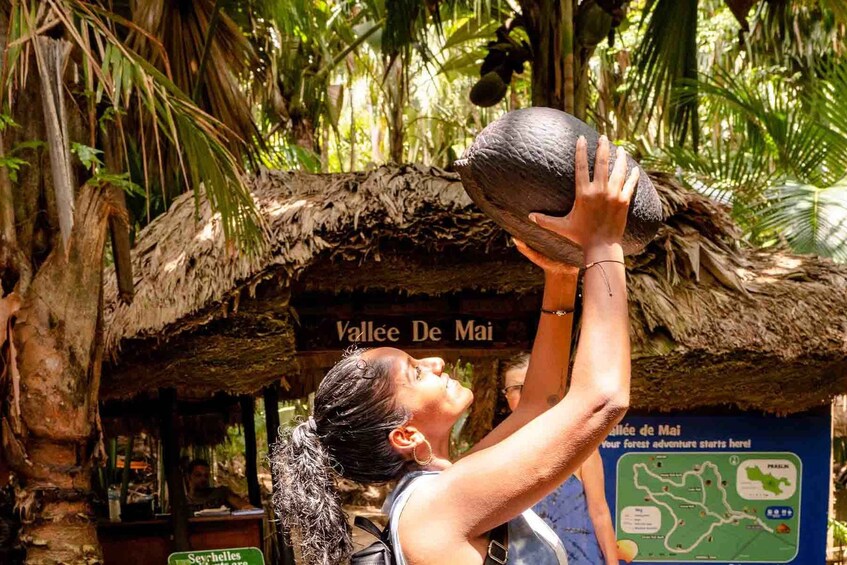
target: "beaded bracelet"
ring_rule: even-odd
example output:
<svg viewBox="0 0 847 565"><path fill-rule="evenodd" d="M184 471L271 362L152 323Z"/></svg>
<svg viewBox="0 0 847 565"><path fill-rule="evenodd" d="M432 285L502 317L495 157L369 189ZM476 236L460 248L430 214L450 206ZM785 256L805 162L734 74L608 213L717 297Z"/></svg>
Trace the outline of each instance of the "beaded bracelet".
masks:
<svg viewBox="0 0 847 565"><path fill-rule="evenodd" d="M623 261L615 260L600 260L588 264L579 270L584 273L589 269L595 266L599 267L600 271L602 275L608 291L610 297L613 295L607 274L605 272L602 265L604 263L615 263L623 265L625 268L625 264Z"/></svg>
<svg viewBox="0 0 847 565"><path fill-rule="evenodd" d="M623 261L613 260L600 260L588 264L580 268L580 272L583 273L589 269L596 266L599 267L610 296L613 296L608 278L602 266L602 263L615 263L623 265L625 268L625 264ZM575 309L559 309L553 310L541 308L541 313L544 314L554 315L558 317L562 317L573 313Z"/></svg>
<svg viewBox="0 0 847 565"><path fill-rule="evenodd" d="M550 310L542 308L541 311L542 314L548 314L557 316L562 317L568 314L572 314L574 311L574 309L566 309Z"/></svg>

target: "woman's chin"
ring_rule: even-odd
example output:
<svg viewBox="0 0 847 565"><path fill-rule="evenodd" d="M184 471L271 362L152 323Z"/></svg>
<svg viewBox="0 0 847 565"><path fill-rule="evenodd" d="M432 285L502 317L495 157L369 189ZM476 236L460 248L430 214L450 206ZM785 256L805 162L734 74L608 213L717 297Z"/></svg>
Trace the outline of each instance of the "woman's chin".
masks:
<svg viewBox="0 0 847 565"><path fill-rule="evenodd" d="M464 405L464 409L466 409L471 406L474 400L474 395L472 390L468 388L462 387L465 392L466 390L466 399Z"/></svg>

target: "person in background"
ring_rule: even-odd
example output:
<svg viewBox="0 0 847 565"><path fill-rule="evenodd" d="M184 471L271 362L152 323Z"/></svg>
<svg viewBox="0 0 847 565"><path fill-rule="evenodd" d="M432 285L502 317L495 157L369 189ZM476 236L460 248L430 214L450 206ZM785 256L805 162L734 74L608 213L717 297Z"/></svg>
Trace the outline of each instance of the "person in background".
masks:
<svg viewBox="0 0 847 565"><path fill-rule="evenodd" d="M207 461L200 459L195 459L188 464L188 476L186 496L189 508L193 512L206 509L215 509L225 506L232 510L254 508L251 504L243 498L234 493L228 487L212 487L210 481L210 466Z"/></svg>
<svg viewBox="0 0 847 565"><path fill-rule="evenodd" d="M534 506L533 510L549 524L562 541L567 552L569 565L593 565L598 564L615 565L619 564L615 534L605 493L603 464L598 449L593 452L574 473L560 487ZM529 353L520 353L509 360L501 367L501 376L504 387L503 391L511 412L518 406L530 358Z"/></svg>

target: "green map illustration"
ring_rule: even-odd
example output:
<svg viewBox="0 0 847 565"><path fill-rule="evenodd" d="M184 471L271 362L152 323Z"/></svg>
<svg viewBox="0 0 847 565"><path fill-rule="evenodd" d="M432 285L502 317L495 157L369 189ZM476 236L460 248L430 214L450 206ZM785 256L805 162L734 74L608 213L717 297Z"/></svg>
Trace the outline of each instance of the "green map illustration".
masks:
<svg viewBox="0 0 847 565"><path fill-rule="evenodd" d="M797 554L800 527L801 461L792 453L708 452L637 452L624 454L619 460L617 470L616 530L619 546L636 562L673 562L704 561L741 563L750 562L784 563L793 560Z"/></svg>

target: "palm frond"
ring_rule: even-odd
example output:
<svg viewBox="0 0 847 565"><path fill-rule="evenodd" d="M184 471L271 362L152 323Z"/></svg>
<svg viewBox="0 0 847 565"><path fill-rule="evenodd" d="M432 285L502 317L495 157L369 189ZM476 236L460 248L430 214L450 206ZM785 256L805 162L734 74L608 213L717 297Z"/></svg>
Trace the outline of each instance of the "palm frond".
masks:
<svg viewBox="0 0 847 565"><path fill-rule="evenodd" d="M30 22L37 22L36 3L32 1L28 6L24 1L14 6L9 10L5 42L0 79L0 98L3 102L2 106L5 107L7 101L12 98L11 94L12 82L16 77L14 75L16 70L22 74L24 65L18 63L22 59L21 55L26 45L26 42L34 30L30 30ZM23 83L23 79L18 77L18 82ZM28 60L24 56L23 61Z"/></svg>
<svg viewBox="0 0 847 565"><path fill-rule="evenodd" d="M161 186L174 185L175 176L169 173L164 155L175 155L171 170L185 180L184 185L198 195L204 190L215 209L221 213L221 225L226 236L249 246L258 242L260 220L242 178L243 170L238 159L229 148L230 140L238 137L227 126L201 109L171 80L131 48L115 34L110 21L83 0L48 0L39 7L63 26L67 39L79 53L83 84L96 85L92 96L112 108L111 116L119 133L125 137L135 135L146 138L153 149L147 156L159 162ZM39 35L31 33L20 38L23 47ZM138 115L138 124L133 122Z"/></svg>
<svg viewBox="0 0 847 565"><path fill-rule="evenodd" d="M627 95L637 97L640 110L636 121L640 124L658 114L666 124L673 139L681 145L690 134L695 148L699 140L698 104L696 96L678 97L676 91L684 79L692 80L697 78L697 45L696 41L699 0L647 0L643 11L648 15L642 41L635 52L631 74L633 78Z"/></svg>
<svg viewBox="0 0 847 565"><path fill-rule="evenodd" d="M840 261L847 261L847 179L830 187L822 188L795 182L790 182L772 189L766 193L766 202L759 211L760 221L756 235L760 241L770 238L783 238L796 253L809 253L833 258Z"/></svg>
<svg viewBox="0 0 847 565"><path fill-rule="evenodd" d="M493 0L384 0L384 7L386 21L382 44L382 53L390 57L406 51L414 44L422 57L426 59L431 56L428 50L429 40L426 32L431 24L439 35L443 35L444 22L442 12L454 17L458 16L460 12L468 12L485 21L497 20L506 3Z"/></svg>
<svg viewBox="0 0 847 565"><path fill-rule="evenodd" d="M502 24L499 19L483 20L473 15L468 15L459 19L456 23L461 22L449 35L441 47L442 50L447 50L460 45L470 42L477 44L495 35L495 32Z"/></svg>
<svg viewBox="0 0 847 565"><path fill-rule="evenodd" d="M689 148L673 147L664 150L667 157L680 171L681 175L691 187L708 196L717 200L728 201L735 199L749 202L755 200L762 190L775 180L777 173L768 154L753 147L747 146L736 147L727 139L724 143L703 147L696 151Z"/></svg>
<svg viewBox="0 0 847 565"><path fill-rule="evenodd" d="M821 0L821 4L833 14L838 22L842 25L847 25L847 4L842 0Z"/></svg>
<svg viewBox="0 0 847 565"><path fill-rule="evenodd" d="M419 29L426 25L426 13L421 0L386 0L386 25L382 40L382 51L391 56L397 55L402 51L407 50L414 40L418 37Z"/></svg>
<svg viewBox="0 0 847 565"><path fill-rule="evenodd" d="M364 9L354 12L346 2L314 3L308 0L275 0L263 4L259 14L269 25L267 36L274 42L259 50L265 55L271 78L268 82L270 89L261 105L262 124L266 129L271 152L263 156L264 163L297 163L310 171L319 159L315 133L321 127L334 128L337 121L337 101L328 95L343 63L353 60L354 56L367 48L384 28L383 8L378 1L364 3ZM291 147L300 144L299 150Z"/></svg>
<svg viewBox="0 0 847 565"><path fill-rule="evenodd" d="M750 80L744 80L724 69L718 69L712 77L705 77L699 82L698 89L713 115L725 122L733 122L732 131L743 136L746 144L753 150L771 153L783 173L807 183L824 186L834 183L847 173L847 138L818 117L821 112L837 112L839 105L822 106L815 103L821 95L799 87L777 77L772 77L770 81L755 76ZM826 87L824 82L816 84L821 88Z"/></svg>
<svg viewBox="0 0 847 565"><path fill-rule="evenodd" d="M843 53L843 41L845 37L845 28L847 5L841 0L770 0L761 3L756 16L752 22L750 35L746 42L748 55L752 61L770 64L776 63L794 71L811 68L818 63L822 55Z"/></svg>
<svg viewBox="0 0 847 565"><path fill-rule="evenodd" d="M699 151L677 148L666 149L667 159L694 188L731 203L736 218L754 241L763 244L784 240L798 253L813 253L844 259L847 255L847 179L847 139L842 128L847 125L845 103L838 94L847 83L847 71L839 64L811 72L812 80L800 80L795 76L756 67L742 72L719 67L709 76L701 76L696 89L684 86L678 91L700 97L704 121L711 125L711 134Z"/></svg>
<svg viewBox="0 0 847 565"><path fill-rule="evenodd" d="M264 79L256 52L229 16L222 12L214 0L199 0L192 2L137 2L133 14L133 26L126 41L128 48L153 65L169 78L184 93L199 93L195 100L199 106L228 126L227 147L239 158L251 156L250 149L261 143L245 90L244 84L261 84ZM210 58L214 63L203 66L204 57ZM209 37L209 32L213 27L214 31Z"/></svg>
<svg viewBox="0 0 847 565"><path fill-rule="evenodd" d="M841 60L833 63L824 63L818 67L819 80L815 83L816 87L810 97L810 105L815 109L815 113L831 127L847 137L847 102L844 98L844 94L847 90L847 61Z"/></svg>

